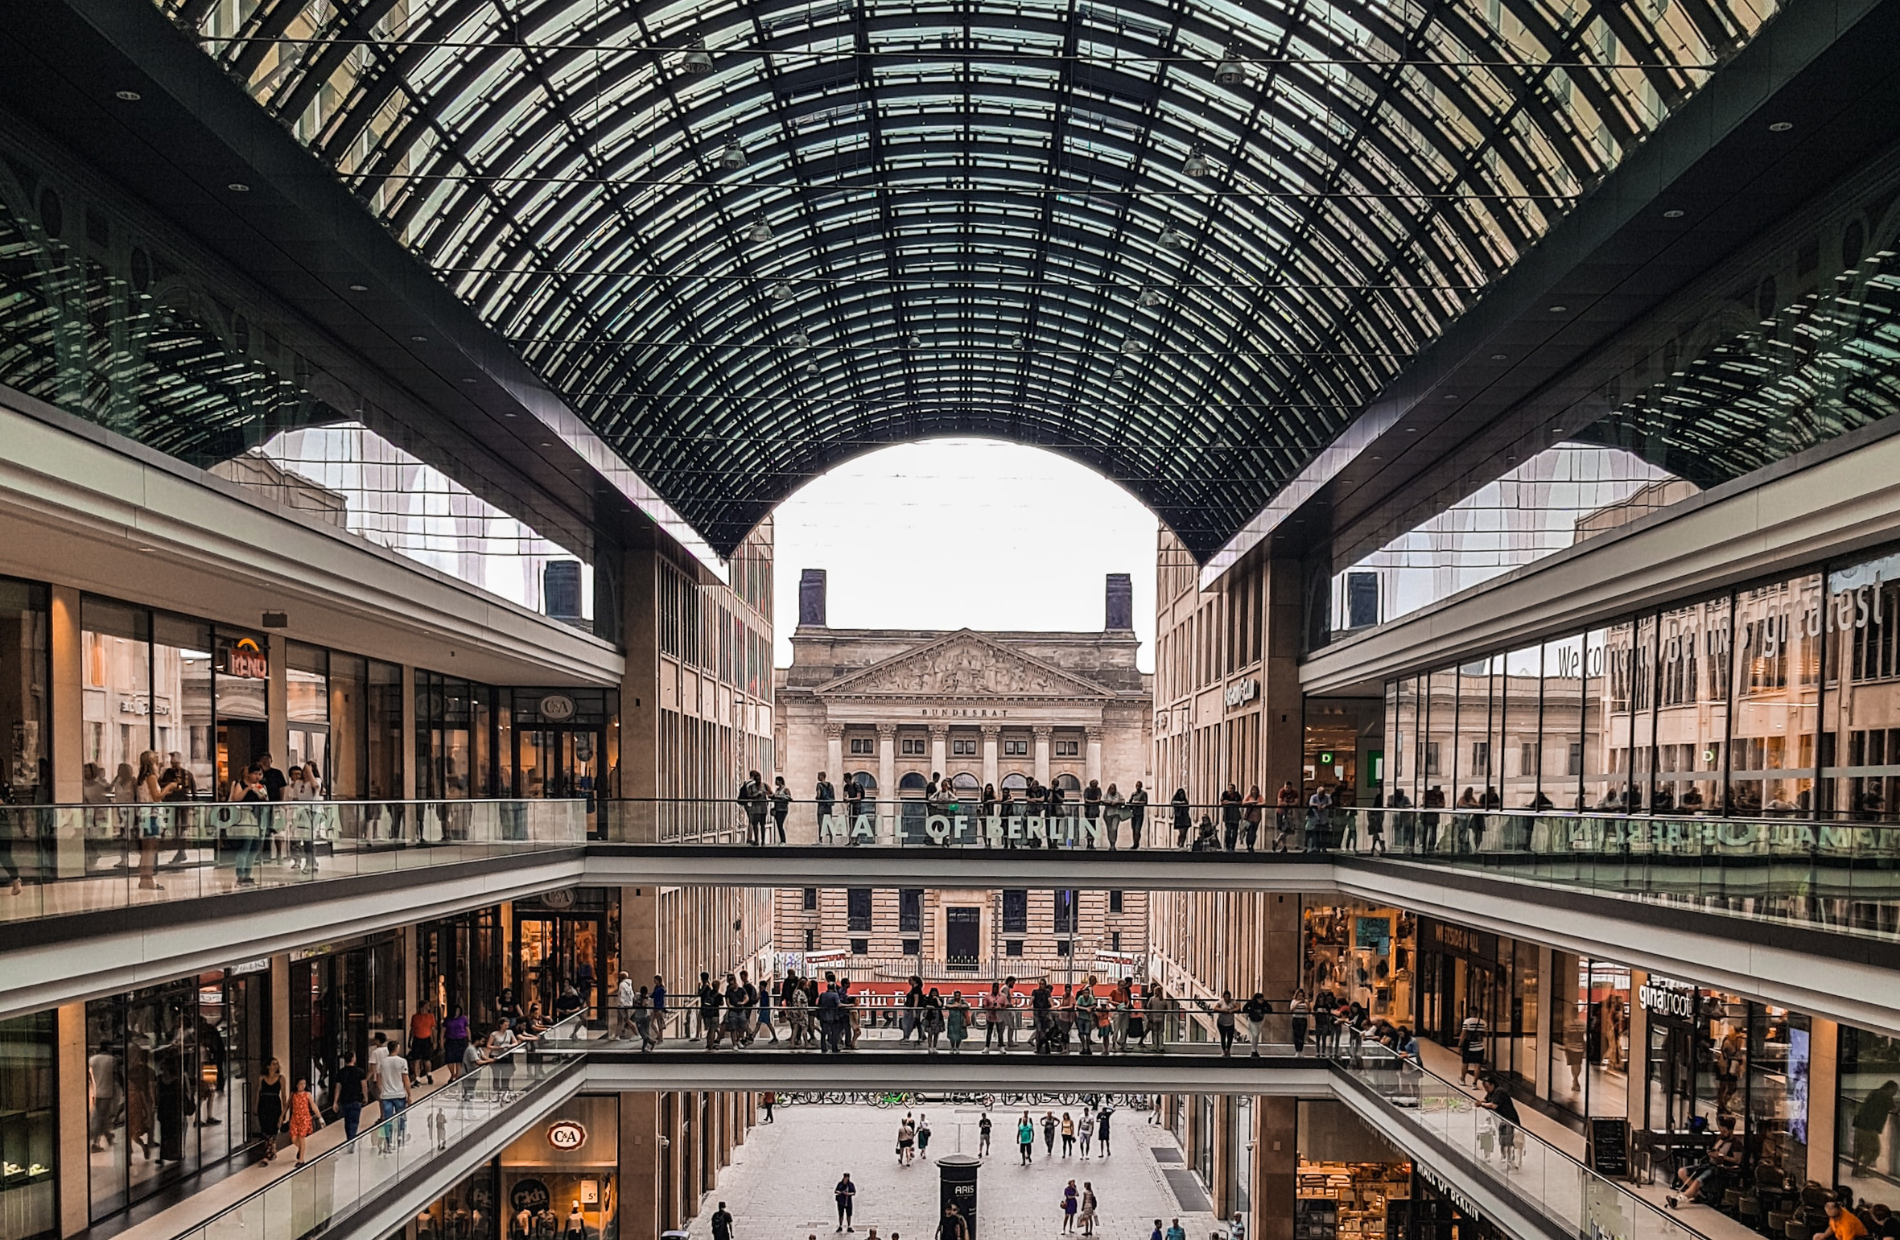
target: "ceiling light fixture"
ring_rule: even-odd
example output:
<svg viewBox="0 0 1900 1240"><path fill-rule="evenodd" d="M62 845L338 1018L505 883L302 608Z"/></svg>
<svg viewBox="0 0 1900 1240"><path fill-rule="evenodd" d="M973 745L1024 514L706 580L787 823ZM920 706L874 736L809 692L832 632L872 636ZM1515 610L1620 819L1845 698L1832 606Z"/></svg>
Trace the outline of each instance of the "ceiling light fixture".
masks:
<svg viewBox="0 0 1900 1240"><path fill-rule="evenodd" d="M1686 212L1680 209L1671 209L1663 211L1663 218L1672 220L1682 218Z"/></svg>
<svg viewBox="0 0 1900 1240"><path fill-rule="evenodd" d="M1782 121L1771 123L1768 127L1769 131L1775 133L1782 133L1790 131L1794 127L1791 122Z"/></svg>
<svg viewBox="0 0 1900 1240"><path fill-rule="evenodd" d="M1567 305L1559 304L1554 304L1549 307L1550 313L1565 313L1568 309Z"/></svg>
<svg viewBox="0 0 1900 1240"><path fill-rule="evenodd" d="M1144 347L1142 343L1137 340L1130 339L1124 341L1121 347L1121 351L1128 356L1134 356L1138 355L1142 352Z"/></svg>
<svg viewBox="0 0 1900 1240"><path fill-rule="evenodd" d="M1015 350L1021 350L1026 348L1026 336L1021 333L1017 333L1011 338L1009 347Z"/></svg>
<svg viewBox="0 0 1900 1240"><path fill-rule="evenodd" d="M1143 289L1138 299L1138 305L1144 308L1154 308L1165 304L1165 296L1158 289L1150 287Z"/></svg>
<svg viewBox="0 0 1900 1240"><path fill-rule="evenodd" d="M755 217L753 222L746 232L746 240L755 244L762 244L772 241L774 234L772 228L761 211Z"/></svg>
<svg viewBox="0 0 1900 1240"><path fill-rule="evenodd" d="M819 368L815 360L807 363L803 372L809 376L817 376L819 373Z"/></svg>
<svg viewBox="0 0 1900 1240"><path fill-rule="evenodd" d="M923 341L921 335L915 332L910 332L905 339L905 344L908 349L917 349L922 347Z"/></svg>
<svg viewBox="0 0 1900 1240"><path fill-rule="evenodd" d="M348 286L350 291L360 293L369 291L368 286L361 283L352 283Z"/></svg>
<svg viewBox="0 0 1900 1240"><path fill-rule="evenodd" d="M1183 173L1191 178L1204 179L1213 175L1213 169L1200 144L1196 143L1191 149L1189 154L1183 165Z"/></svg>
<svg viewBox="0 0 1900 1240"><path fill-rule="evenodd" d="M1187 248L1189 243L1187 235L1180 229L1171 224L1164 228L1159 237L1159 244L1164 248L1180 250Z"/></svg>
<svg viewBox="0 0 1900 1240"><path fill-rule="evenodd" d="M787 342L790 347L797 349L803 349L809 347L810 339L807 333L801 329L795 329L787 338Z"/></svg>
<svg viewBox="0 0 1900 1240"><path fill-rule="evenodd" d="M794 294L789 282L780 281L773 284L769 290L769 295L772 301L781 303L790 300Z"/></svg>
<svg viewBox="0 0 1900 1240"><path fill-rule="evenodd" d="M712 59L706 48L704 36L695 36L690 42L681 58L680 67L684 73L697 76L709 73L714 65Z"/></svg>
<svg viewBox="0 0 1900 1240"><path fill-rule="evenodd" d="M728 139L719 158L720 167L729 171L744 168L748 161L745 150L735 135Z"/></svg>
<svg viewBox="0 0 1900 1240"><path fill-rule="evenodd" d="M427 342L427 337L423 335L411 335L410 340L414 343L418 343L419 344Z"/></svg>
<svg viewBox="0 0 1900 1240"><path fill-rule="evenodd" d="M136 102L140 101L142 97L138 91L129 90L120 90L116 92L116 98L121 101L128 102Z"/></svg>
<svg viewBox="0 0 1900 1240"><path fill-rule="evenodd" d="M228 190L235 193L246 193L250 192L251 188L249 184L241 182L232 182L227 185Z"/></svg>
<svg viewBox="0 0 1900 1240"><path fill-rule="evenodd" d="M461 378L460 382L466 385L474 385L478 380L472 376L465 376Z"/></svg>
<svg viewBox="0 0 1900 1240"><path fill-rule="evenodd" d="M1501 353L1495 353L1490 356L1492 361L1502 361L1507 360L1507 354Z"/></svg>
<svg viewBox="0 0 1900 1240"><path fill-rule="evenodd" d="M1242 60L1242 50L1238 44L1229 44L1224 51L1222 60L1217 64L1214 74L1216 82L1225 86L1235 86L1244 84L1247 79L1246 67Z"/></svg>

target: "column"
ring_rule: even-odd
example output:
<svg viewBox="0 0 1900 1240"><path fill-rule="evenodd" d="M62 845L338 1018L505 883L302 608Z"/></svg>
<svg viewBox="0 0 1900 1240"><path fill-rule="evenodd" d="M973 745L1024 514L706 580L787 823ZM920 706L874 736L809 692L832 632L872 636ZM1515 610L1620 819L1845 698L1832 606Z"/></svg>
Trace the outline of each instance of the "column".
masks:
<svg viewBox="0 0 1900 1240"><path fill-rule="evenodd" d="M1256 1097L1253 1101L1253 1162L1251 1215L1247 1234L1255 1240L1292 1240L1292 1221L1297 1190L1296 1098Z"/></svg>
<svg viewBox="0 0 1900 1240"><path fill-rule="evenodd" d="M1258 578L1265 596L1261 601L1265 624L1262 669L1262 727L1260 763L1262 792L1271 802L1283 781L1291 781L1295 788L1302 788L1304 739L1303 702L1298 669L1301 626L1301 589L1299 564L1292 560L1271 560ZM1246 773L1222 774L1221 779L1234 778L1246 786Z"/></svg>
<svg viewBox="0 0 1900 1240"><path fill-rule="evenodd" d="M618 1169L619 1187L619 1226L622 1235L659 1236L666 1228L662 1205L663 1186L659 1183L661 1163L659 1152L659 1094L649 1092L624 1092L619 1095Z"/></svg>
<svg viewBox="0 0 1900 1240"><path fill-rule="evenodd" d="M657 590L657 552L649 545L629 548L622 556L622 591L621 636L626 650L620 689L619 789L609 795L627 798L655 797L664 786L670 794L677 786L663 783L658 767L661 688L660 683L659 624Z"/></svg>
<svg viewBox="0 0 1900 1240"><path fill-rule="evenodd" d="M48 740L53 785L51 798L55 804L76 805L82 802L83 762L83 669L81 592L75 587L53 586L50 591L50 630L52 735Z"/></svg>
<svg viewBox="0 0 1900 1240"><path fill-rule="evenodd" d="M266 694L267 740L277 768L282 771L289 766L287 668L288 640L280 635L270 640L268 647Z"/></svg>
<svg viewBox="0 0 1900 1240"><path fill-rule="evenodd" d="M1089 781L1101 781L1103 777L1102 761L1103 727L1093 726L1085 729L1085 784Z"/></svg>
<svg viewBox="0 0 1900 1240"><path fill-rule="evenodd" d="M76 1236L88 1229L90 1210L88 1082L88 1051L84 1001L59 1006L55 1015L55 1058L57 1078L56 1142L57 1160L56 1235Z"/></svg>
<svg viewBox="0 0 1900 1240"><path fill-rule="evenodd" d="M895 735L897 729L894 723L877 723L879 766L878 774L879 788L879 818L896 815Z"/></svg>
<svg viewBox="0 0 1900 1240"><path fill-rule="evenodd" d="M982 724L981 728L982 738L982 780L986 786L994 787L999 781L999 735L1002 728L998 724Z"/></svg>
<svg viewBox="0 0 1900 1240"><path fill-rule="evenodd" d="M948 739L949 725L944 723L933 723L928 726L931 744L931 772L949 775L948 766Z"/></svg>
<svg viewBox="0 0 1900 1240"><path fill-rule="evenodd" d="M824 732L826 739L826 777L833 782L835 786L842 786L844 770L844 760L842 744L844 729L842 724L826 723Z"/></svg>
<svg viewBox="0 0 1900 1240"><path fill-rule="evenodd" d="M401 756L401 795L404 800L416 800L419 778L419 748L417 742L417 714L415 688L415 667L404 663L400 668L401 734L398 751Z"/></svg>
<svg viewBox="0 0 1900 1240"><path fill-rule="evenodd" d="M1034 740L1034 777L1037 783L1047 787L1050 777L1050 742L1052 727L1047 725L1037 725L1033 728Z"/></svg>

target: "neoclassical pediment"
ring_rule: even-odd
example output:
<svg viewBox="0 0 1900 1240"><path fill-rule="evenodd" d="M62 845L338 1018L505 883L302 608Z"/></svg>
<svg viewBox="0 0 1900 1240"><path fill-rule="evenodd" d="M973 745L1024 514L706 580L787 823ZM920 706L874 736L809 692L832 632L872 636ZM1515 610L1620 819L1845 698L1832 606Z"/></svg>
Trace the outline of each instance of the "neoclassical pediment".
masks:
<svg viewBox="0 0 1900 1240"><path fill-rule="evenodd" d="M816 694L829 697L895 697L940 699L1055 698L1107 699L1114 695L1104 688L965 628L817 687Z"/></svg>

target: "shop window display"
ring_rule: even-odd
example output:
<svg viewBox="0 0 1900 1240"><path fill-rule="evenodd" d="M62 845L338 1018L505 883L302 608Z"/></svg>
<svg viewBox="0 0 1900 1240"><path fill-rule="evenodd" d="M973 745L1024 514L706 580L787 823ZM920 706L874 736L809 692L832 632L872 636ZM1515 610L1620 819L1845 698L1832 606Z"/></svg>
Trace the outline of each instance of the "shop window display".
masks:
<svg viewBox="0 0 1900 1240"><path fill-rule="evenodd" d="M583 1095L567 1102L507 1147L500 1159L501 1206L507 1240L556 1240L570 1231L569 1223L577 1214L586 1240L617 1240L618 1096Z"/></svg>
<svg viewBox="0 0 1900 1240"><path fill-rule="evenodd" d="M49 598L46 586L0 577L0 735L7 747L7 765L0 777L0 801L17 804L46 802L51 799L50 744L50 649L48 639Z"/></svg>
<svg viewBox="0 0 1900 1240"><path fill-rule="evenodd" d="M1298 1162L1294 1223L1294 1240L1382 1240L1409 1235L1412 1165L1404 1156L1337 1101L1303 1100L1298 1103Z"/></svg>
<svg viewBox="0 0 1900 1240"><path fill-rule="evenodd" d="M1412 989L1416 918L1399 910L1355 904L1305 909L1305 959L1302 984L1311 996L1329 991L1345 1003L1359 1003L1374 1020L1385 1019L1397 1025L1410 1024L1413 1008Z"/></svg>
<svg viewBox="0 0 1900 1240"><path fill-rule="evenodd" d="M56 1191L57 1124L54 1053L55 1041L55 1014L51 1011L0 1021L0 1234L15 1240L48 1240L58 1234Z"/></svg>
<svg viewBox="0 0 1900 1240"><path fill-rule="evenodd" d="M400 1234L404 1240L500 1240L502 1219L499 1204L499 1163L491 1160L473 1172L438 1200L417 1214Z"/></svg>
<svg viewBox="0 0 1900 1240"><path fill-rule="evenodd" d="M1630 1043L1630 973L1624 965L1553 951L1549 1100L1578 1116L1611 1117L1627 1115Z"/></svg>

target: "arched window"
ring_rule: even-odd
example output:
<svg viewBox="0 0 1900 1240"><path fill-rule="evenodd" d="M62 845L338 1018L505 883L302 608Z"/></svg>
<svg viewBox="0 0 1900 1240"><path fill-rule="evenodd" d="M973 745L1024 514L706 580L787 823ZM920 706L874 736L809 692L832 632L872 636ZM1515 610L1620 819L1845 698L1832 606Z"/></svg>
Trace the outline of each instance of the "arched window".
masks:
<svg viewBox="0 0 1900 1240"><path fill-rule="evenodd" d="M961 792L981 792L981 781L974 775L966 772L955 775L951 781L952 787Z"/></svg>
<svg viewBox="0 0 1900 1240"><path fill-rule="evenodd" d="M898 787L901 792L923 792L927 786L927 779L921 774L913 772L903 775L900 779Z"/></svg>
<svg viewBox="0 0 1900 1240"><path fill-rule="evenodd" d="M1055 776L1053 781L1054 785L1062 789L1065 793L1072 792L1079 792L1081 788L1080 781L1072 774L1063 773Z"/></svg>
<svg viewBox="0 0 1900 1240"><path fill-rule="evenodd" d="M877 786L876 778L870 772L859 772L853 777L861 789L867 792L872 792L876 790Z"/></svg>
<svg viewBox="0 0 1900 1240"><path fill-rule="evenodd" d="M1026 791L1028 787L1028 778L1020 773L1011 773L1002 779L1002 788L1018 791Z"/></svg>

